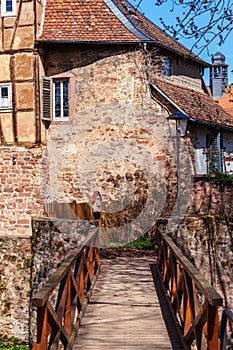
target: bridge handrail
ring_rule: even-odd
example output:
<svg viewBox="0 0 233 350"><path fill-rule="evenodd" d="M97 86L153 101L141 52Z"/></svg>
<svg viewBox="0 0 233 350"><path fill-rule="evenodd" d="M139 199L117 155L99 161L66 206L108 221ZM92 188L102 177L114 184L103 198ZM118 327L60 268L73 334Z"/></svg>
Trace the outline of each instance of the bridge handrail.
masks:
<svg viewBox="0 0 233 350"><path fill-rule="evenodd" d="M230 331L233 336L233 312L231 309L225 308L222 313L221 324L221 328L220 335L221 343L220 350L225 350L227 346L227 332L228 334L227 326L227 322L230 321L231 323L229 326ZM231 344L232 346L232 343Z"/></svg>
<svg viewBox="0 0 233 350"><path fill-rule="evenodd" d="M215 289L201 274L197 269L188 259L187 257L183 255L183 254L177 246L176 246L171 237L170 238L167 234L159 232L161 233L168 246L172 249L173 253L177 259L185 269L189 275L195 282L207 299L212 306L222 306L223 302L222 298Z"/></svg>
<svg viewBox="0 0 233 350"><path fill-rule="evenodd" d="M173 241L171 237L167 234L158 230L158 267L166 293L175 315L177 322L184 337L185 342L190 346L195 340L198 350L203 348L203 342L207 342L205 349L216 350L220 349L220 345L218 327L218 307L222 306L223 300L212 285L203 278L201 274L183 254Z"/></svg>
<svg viewBox="0 0 233 350"><path fill-rule="evenodd" d="M99 269L99 235L97 227L96 231L89 234L81 246L60 265L53 275L49 278L38 292L36 292L32 299L32 306L37 307L37 343L33 346L33 350L44 350L49 348L58 349L61 344L67 349L72 349L72 343L84 312ZM49 300L52 295L51 301Z"/></svg>

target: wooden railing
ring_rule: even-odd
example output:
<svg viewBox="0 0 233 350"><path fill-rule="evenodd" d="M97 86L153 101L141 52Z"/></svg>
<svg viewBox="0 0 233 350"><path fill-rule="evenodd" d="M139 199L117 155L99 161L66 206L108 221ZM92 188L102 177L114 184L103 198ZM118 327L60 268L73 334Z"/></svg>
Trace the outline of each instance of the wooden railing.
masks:
<svg viewBox="0 0 233 350"><path fill-rule="evenodd" d="M233 311L227 308L223 310L221 321L221 330L220 334L221 344L220 350L231 349L233 349Z"/></svg>
<svg viewBox="0 0 233 350"><path fill-rule="evenodd" d="M197 350L201 349L216 350L220 349L218 311L218 307L222 305L223 300L217 292L202 276L199 272L183 254L168 235L159 231L158 234L158 266L165 290L177 322L188 348L192 346Z"/></svg>
<svg viewBox="0 0 233 350"><path fill-rule="evenodd" d="M60 349L71 349L75 337L91 293L93 286L95 282L99 267L99 243L98 228L96 232L87 237L87 238L80 248L63 263L60 266L54 274L36 294L32 297L32 305L37 308L37 343L33 346L33 350Z"/></svg>

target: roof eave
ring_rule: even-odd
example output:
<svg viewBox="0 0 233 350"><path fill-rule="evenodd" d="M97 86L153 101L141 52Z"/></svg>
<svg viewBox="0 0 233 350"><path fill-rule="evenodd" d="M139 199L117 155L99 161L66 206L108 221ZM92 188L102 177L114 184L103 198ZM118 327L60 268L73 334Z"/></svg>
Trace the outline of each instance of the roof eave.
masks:
<svg viewBox="0 0 233 350"><path fill-rule="evenodd" d="M220 128L225 130L229 130L233 131L233 124L232 126L220 123L213 122L200 119L196 118L194 118L189 115L181 108L175 103L160 89L155 85L154 84L150 84L152 88L156 90L159 93L175 108L179 111L183 113L188 116L188 120L191 122L198 124L206 125L211 126L216 128Z"/></svg>
<svg viewBox="0 0 233 350"><path fill-rule="evenodd" d="M200 124L210 126L221 129L226 130L233 131L233 124L232 126L224 124L208 121L202 120L195 118L190 118L190 122L192 122L196 124Z"/></svg>
<svg viewBox="0 0 233 350"><path fill-rule="evenodd" d="M189 55L186 55L182 53L177 50L170 47L157 42L154 40L150 39L146 40L142 40L138 39L138 41L136 40L127 41L123 40L54 40L42 39L38 39L36 40L35 41L35 45L42 44L46 45L47 44L95 44L93 45L100 44L115 44L119 45L134 44L142 44L146 43L155 45L162 48L175 53L187 59L190 59L195 61L201 64L206 67L211 67L211 64L208 63L197 57Z"/></svg>

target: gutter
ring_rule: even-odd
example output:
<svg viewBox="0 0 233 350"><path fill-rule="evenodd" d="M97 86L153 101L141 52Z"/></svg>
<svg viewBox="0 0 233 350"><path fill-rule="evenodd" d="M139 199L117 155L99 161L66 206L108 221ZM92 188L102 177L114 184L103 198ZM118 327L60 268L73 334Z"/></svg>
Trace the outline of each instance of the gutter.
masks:
<svg viewBox="0 0 233 350"><path fill-rule="evenodd" d="M190 120L190 116L185 113L184 110L183 110L176 104L161 90L156 86L154 84L150 84L151 87L162 95L169 103L179 111L186 115L188 118L188 120Z"/></svg>
<svg viewBox="0 0 233 350"><path fill-rule="evenodd" d="M211 122L203 120L196 119L192 118L189 118L190 122L192 122L196 124L200 124L208 126L210 126L220 129L226 130L233 131L233 126L223 125L225 124L219 124L215 122Z"/></svg>

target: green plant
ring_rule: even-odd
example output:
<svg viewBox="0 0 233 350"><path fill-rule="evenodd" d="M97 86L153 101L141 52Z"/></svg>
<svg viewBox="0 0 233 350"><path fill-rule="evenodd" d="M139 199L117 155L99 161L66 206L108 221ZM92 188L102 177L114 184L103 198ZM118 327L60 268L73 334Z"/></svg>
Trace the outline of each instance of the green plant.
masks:
<svg viewBox="0 0 233 350"><path fill-rule="evenodd" d="M227 173L216 172L216 174L214 176L208 175L208 179L211 183L219 185L232 186L233 186L233 175L231 175Z"/></svg>
<svg viewBox="0 0 233 350"><path fill-rule="evenodd" d="M5 341L5 340L0 341L0 349L17 350L28 350L31 348L28 345L24 344L16 337L12 337L9 341Z"/></svg>
<svg viewBox="0 0 233 350"><path fill-rule="evenodd" d="M141 250L145 250L154 249L154 250L158 249L158 246L156 245L151 241L142 237L140 237L140 238L132 242L125 244L124 247L128 247L135 248Z"/></svg>

